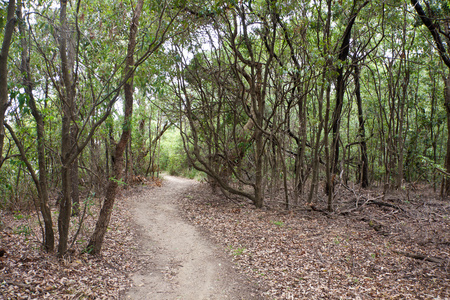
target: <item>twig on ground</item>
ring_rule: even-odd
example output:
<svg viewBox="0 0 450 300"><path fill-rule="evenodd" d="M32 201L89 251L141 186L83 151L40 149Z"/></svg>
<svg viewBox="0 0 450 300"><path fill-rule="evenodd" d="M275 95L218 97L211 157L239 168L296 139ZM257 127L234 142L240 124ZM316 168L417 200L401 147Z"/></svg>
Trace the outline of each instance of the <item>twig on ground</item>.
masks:
<svg viewBox="0 0 450 300"><path fill-rule="evenodd" d="M393 252L398 254L403 255L410 258L426 261L436 263L442 263L446 260L445 259L438 257L422 255L423 254L405 252L401 251L393 250Z"/></svg>

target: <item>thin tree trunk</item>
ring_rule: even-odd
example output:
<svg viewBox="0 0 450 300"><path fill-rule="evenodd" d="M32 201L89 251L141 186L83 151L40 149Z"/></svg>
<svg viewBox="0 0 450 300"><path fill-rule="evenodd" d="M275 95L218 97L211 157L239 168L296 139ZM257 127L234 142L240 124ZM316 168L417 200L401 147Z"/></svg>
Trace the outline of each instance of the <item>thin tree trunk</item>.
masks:
<svg viewBox="0 0 450 300"><path fill-rule="evenodd" d="M255 203L256 208L262 208L263 204L264 195L263 190L263 153L264 149L263 140L263 136L262 132L258 129L256 129L255 136L255 161L256 159L255 166L255 184L254 188L255 196Z"/></svg>
<svg viewBox="0 0 450 300"><path fill-rule="evenodd" d="M330 97L331 92L331 78L330 74L325 74L326 78L328 82L330 82L327 86L326 93L326 107L324 123L325 124L324 137L324 141L326 164L326 190L328 198L327 199L327 206L329 211L332 211L332 206L334 194L334 186L331 179L332 165L332 159L330 156L329 133L329 119L331 102ZM327 14L326 27L324 33L324 40L329 46L330 42L331 15L331 6L332 2L331 0L327 0ZM327 51L323 55L328 55ZM334 129L334 123L333 126Z"/></svg>
<svg viewBox="0 0 450 300"><path fill-rule="evenodd" d="M311 146L313 146L312 178L310 190L308 196L308 202L310 206L316 199L313 195L317 195L317 193L319 182L319 168L320 156L319 158L320 146L321 134L324 127L323 110L323 105L325 86L321 84L318 100L318 111L317 113L319 117L319 122L318 127L315 138L315 143ZM327 66L324 66L323 70L324 70L323 74L325 74L325 70ZM327 134L327 129L325 129L325 134Z"/></svg>
<svg viewBox="0 0 450 300"><path fill-rule="evenodd" d="M399 95L399 114L397 138L397 155L398 157L397 168L396 189L400 188L404 176L403 167L403 157L404 159L403 150L403 134L405 106L406 102L407 94L407 90L409 82L409 71L406 69L406 73L403 80L404 80L403 84L403 90L402 95Z"/></svg>
<svg viewBox="0 0 450 300"><path fill-rule="evenodd" d="M2 48L0 52L0 167L2 166L4 158L3 157L3 148L4 142L5 132L3 124L4 124L5 114L6 110L10 104L8 100L8 67L7 69L8 61L8 56L13 34L16 21L15 16L15 0L10 0L8 4L7 13L7 21L4 32L3 37Z"/></svg>
<svg viewBox="0 0 450 300"><path fill-rule="evenodd" d="M334 195L334 177L332 177L331 169L331 165L333 162L331 159L330 153L329 136L328 138L329 133L328 126L326 126L324 140L325 151L326 161L326 184L329 188L327 196L328 196L327 201L327 208L330 212L333 210L332 207ZM329 84L326 93L326 107L325 124L328 124L329 119L330 105L330 99L331 89Z"/></svg>
<svg viewBox="0 0 450 300"><path fill-rule="evenodd" d="M447 139L447 150L445 162L445 168L449 174L450 172L450 75L444 79L445 83L444 92L445 98L445 102L444 102L446 110L447 116L447 130L448 134ZM445 177L443 181L442 190L442 195L445 196L449 195L450 191L450 178L446 177Z"/></svg>
<svg viewBox="0 0 450 300"><path fill-rule="evenodd" d="M115 160L113 166L114 179L108 182L105 199L94 231L87 246L86 251L92 254L100 254L105 234L110 220L118 186L118 181L122 177L123 169L123 155L131 134L131 126L133 106L133 81L134 75L131 76L124 85L125 102L124 121L121 138L115 149ZM136 38L139 21L143 5L143 0L139 0L136 6L130 27L130 34L128 46L125 73L128 74L134 66L134 54L136 43Z"/></svg>
<svg viewBox="0 0 450 300"><path fill-rule="evenodd" d="M26 94L28 95L28 99L32 114L36 122L37 141L38 163L39 170L38 189L40 204L40 208L44 223L44 249L48 252L54 251L54 235L52 217L49 202L46 161L44 137L45 137L45 130L44 121L41 113L37 108L32 89L32 84L30 67L29 63L28 48L27 42L25 36L24 20L22 18L22 8L20 4L17 11L17 15L19 20L19 28L21 35L22 59L20 69L23 75L23 82Z"/></svg>
<svg viewBox="0 0 450 300"><path fill-rule="evenodd" d="M346 79L344 72L344 66L338 68L338 74L336 88L336 99L335 108L333 112L332 123L332 128L333 136L331 158L332 159L331 166L331 171L334 175L338 172L339 168L339 135L341 119L341 115L343 104ZM347 26L344 32L342 43L339 52L338 60L343 64L344 64L349 52L350 46L351 32L358 13L365 6L370 2L366 1L355 11L353 11Z"/></svg>
<svg viewBox="0 0 450 300"><path fill-rule="evenodd" d="M72 70L71 58L68 50L69 34L69 30L67 22L67 0L60 0L60 20L61 24L60 43L60 53L61 65L63 88L63 92L61 101L62 109L61 149L61 179L62 199L60 202L60 210L58 218L59 241L58 248L58 256L63 256L67 250L70 220L72 209L71 188L72 190L72 163L70 159L72 151L71 122L74 110L74 102L75 94Z"/></svg>
<svg viewBox="0 0 450 300"><path fill-rule="evenodd" d="M72 214L74 215L78 215L80 206L79 203L79 172L78 168L79 164L79 159L77 156L73 162L71 166L71 187L72 209ZM78 130L76 126L77 125L72 125L71 135L73 146L76 142L76 139L78 134Z"/></svg>
<svg viewBox="0 0 450 300"><path fill-rule="evenodd" d="M407 12L406 8L407 4L405 3L403 7L404 19L402 31L402 50L403 54L400 60L400 71L403 65L405 69L404 72L405 73L402 77L402 92L400 96L397 92L399 104L398 102L399 110L398 121L397 144L397 168L396 189L400 188L404 177L404 158L403 149L404 145L403 136L404 121L405 115L405 107L407 99L407 94L410 76L407 52L406 47L407 25Z"/></svg>
<svg viewBox="0 0 450 300"><path fill-rule="evenodd" d="M360 142L361 160L361 168L360 170L361 174L360 178L362 187L365 188L369 186L368 163L367 148L365 128L365 122L363 113L362 102L360 87L360 70L359 66L355 66L355 72L354 76L355 82L355 92L357 104L358 111L359 131Z"/></svg>
<svg viewBox="0 0 450 300"><path fill-rule="evenodd" d="M264 178L263 174L264 162L264 137L261 128L263 128L265 105L264 92L260 90L255 90L253 95L254 99L255 113L255 118L257 125L255 128L255 182L254 190L255 192L255 206L258 208L262 208L264 199ZM257 63L256 72L256 87L262 86L262 65Z"/></svg>

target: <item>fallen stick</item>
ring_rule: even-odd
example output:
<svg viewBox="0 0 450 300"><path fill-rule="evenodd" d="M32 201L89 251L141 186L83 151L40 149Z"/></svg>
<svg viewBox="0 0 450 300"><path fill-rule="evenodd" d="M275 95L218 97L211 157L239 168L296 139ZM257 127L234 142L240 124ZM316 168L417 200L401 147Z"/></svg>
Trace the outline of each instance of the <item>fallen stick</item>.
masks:
<svg viewBox="0 0 450 300"><path fill-rule="evenodd" d="M371 200L367 202L367 205L374 204L380 206L384 206L393 208L399 210L404 211L404 209L400 207L390 203L379 201L373 200Z"/></svg>
<svg viewBox="0 0 450 300"><path fill-rule="evenodd" d="M428 256L420 254L393 250L393 252L394 252L401 255L415 259L431 262L436 263L443 263L444 261L444 259L439 257Z"/></svg>

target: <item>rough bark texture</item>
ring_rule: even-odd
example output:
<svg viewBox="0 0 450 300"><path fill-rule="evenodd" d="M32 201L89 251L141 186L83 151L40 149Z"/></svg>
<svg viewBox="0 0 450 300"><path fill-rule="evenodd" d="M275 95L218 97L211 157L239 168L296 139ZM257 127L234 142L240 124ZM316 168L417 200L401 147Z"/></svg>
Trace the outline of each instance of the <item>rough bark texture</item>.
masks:
<svg viewBox="0 0 450 300"><path fill-rule="evenodd" d="M5 114L6 110L9 105L8 96L8 77L7 79L8 71L7 65L8 63L8 55L11 43L15 25L16 21L15 16L15 0L10 0L8 5L7 12L7 21L3 37L2 48L0 54L0 168L3 163L3 146L4 142L5 132L3 124L4 124Z"/></svg>
<svg viewBox="0 0 450 300"><path fill-rule="evenodd" d="M113 178L109 180L106 191L105 199L93 234L87 247L87 251L91 254L100 254L104 238L110 219L115 200L119 180L121 179L123 171L123 155L130 137L133 106L133 79L134 75L131 76L124 85L125 102L124 121L121 138L116 146L114 157L115 158L113 166ZM130 73L134 67L134 52L136 44L136 37L138 26L143 4L143 0L139 0L137 4L134 13L130 27L130 34L128 46L125 73L126 74Z"/></svg>

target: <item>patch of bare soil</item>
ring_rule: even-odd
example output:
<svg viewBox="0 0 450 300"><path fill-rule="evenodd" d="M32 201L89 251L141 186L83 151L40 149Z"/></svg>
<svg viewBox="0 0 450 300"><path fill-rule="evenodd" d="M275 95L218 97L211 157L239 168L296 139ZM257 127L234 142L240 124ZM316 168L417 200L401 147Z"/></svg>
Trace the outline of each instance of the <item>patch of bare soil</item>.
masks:
<svg viewBox="0 0 450 300"><path fill-rule="evenodd" d="M182 198L182 206L187 218L194 224L202 228L215 240L226 248L243 273L254 279L260 285L268 289L263 293L271 299L450 299L450 202L432 198L434 193L411 191L383 196L375 191L357 191L341 188L335 213L327 213L320 203L308 211L303 205L291 211L286 211L274 202L259 211L245 201L230 201L220 195L212 194L208 185L202 184L197 186Z"/></svg>
<svg viewBox="0 0 450 300"><path fill-rule="evenodd" d="M17 211L13 213L0 212L0 299L261 299L261 294L249 280L264 288L264 295L272 299L450 299L450 203L434 197L427 189L407 190L382 197L382 193L375 191L355 191L340 187L335 213L325 213L321 203L307 211L302 204L292 211L286 211L276 202L268 202L264 209L257 210L245 200L231 201L212 193L208 185L170 178L161 189L159 182L141 182L140 186L123 190L117 200L101 256L93 257L81 252L94 227L100 205L97 199L88 199L82 206L84 220L75 238L81 216L74 217L71 235L72 249L64 259L57 259L54 254L46 254L40 248L40 225L36 215ZM223 256L223 249L231 256ZM235 272L236 265L242 274ZM229 257L236 263L229 264ZM54 207L55 221L57 213Z"/></svg>
<svg viewBox="0 0 450 300"><path fill-rule="evenodd" d="M58 259L54 253L46 254L41 248L40 224L37 215L17 211L13 213L0 212L0 299L154 299L158 300L171 299L262 299L258 290L246 277L237 273L234 266L224 254L224 250L212 243L182 217L177 202L185 191L197 182L168 176L163 182L157 181L138 180L140 185L122 190L118 196L104 244L101 256L92 256L82 252L94 228L100 207L100 200L88 198L81 207L82 213L77 217L73 217L70 238L73 243L64 259ZM57 208L53 207L54 219L57 220ZM78 225L83 218L82 226Z"/></svg>
<svg viewBox="0 0 450 300"><path fill-rule="evenodd" d="M126 295L126 299L190 299L194 300L211 299L261 299L256 288L244 276L240 275L233 269L233 265L224 256L223 250L204 238L196 228L180 216L178 201L182 194L197 184L195 181L170 176L166 176L162 187L133 196L131 200L132 213L139 229L140 239L138 255L141 266L140 270L132 275L133 286Z"/></svg>

